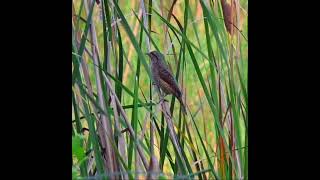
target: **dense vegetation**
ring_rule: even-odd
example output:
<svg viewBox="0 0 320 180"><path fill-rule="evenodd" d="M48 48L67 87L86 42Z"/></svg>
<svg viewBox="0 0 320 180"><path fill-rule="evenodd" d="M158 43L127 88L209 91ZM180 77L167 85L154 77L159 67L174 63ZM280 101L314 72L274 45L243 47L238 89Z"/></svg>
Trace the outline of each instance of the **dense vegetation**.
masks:
<svg viewBox="0 0 320 180"><path fill-rule="evenodd" d="M74 179L141 179L145 178L180 179L248 179L248 136L247 53L248 46L247 35L247 0L171 0L167 1L137 0L73 0L72 5L72 149L73 160L72 173ZM167 101L159 102L159 95L152 83L149 58L146 53L156 49L163 53L170 68L183 92L183 98L187 105L188 114L184 115L181 111L179 101L170 95L164 97Z"/></svg>

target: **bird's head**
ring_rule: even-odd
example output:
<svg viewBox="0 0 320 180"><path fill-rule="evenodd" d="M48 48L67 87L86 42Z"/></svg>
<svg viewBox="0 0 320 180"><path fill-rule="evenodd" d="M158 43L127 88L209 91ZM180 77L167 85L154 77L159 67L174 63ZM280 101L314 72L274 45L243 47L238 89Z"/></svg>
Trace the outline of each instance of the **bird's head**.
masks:
<svg viewBox="0 0 320 180"><path fill-rule="evenodd" d="M151 51L153 52L145 53L150 57L151 61L155 62L158 61L163 61L164 59L164 55L161 53L157 51Z"/></svg>

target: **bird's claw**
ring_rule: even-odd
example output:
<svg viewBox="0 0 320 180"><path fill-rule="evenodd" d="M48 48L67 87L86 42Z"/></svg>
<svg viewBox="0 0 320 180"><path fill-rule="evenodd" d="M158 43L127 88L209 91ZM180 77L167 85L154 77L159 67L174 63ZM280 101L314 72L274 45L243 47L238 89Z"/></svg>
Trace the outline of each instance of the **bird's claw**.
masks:
<svg viewBox="0 0 320 180"><path fill-rule="evenodd" d="M150 103L156 105L158 103L156 101L152 100L150 100Z"/></svg>
<svg viewBox="0 0 320 180"><path fill-rule="evenodd" d="M160 100L158 102L151 100L150 103L152 103L156 105L157 105L163 102L163 101L166 102L170 102L168 100L163 97L160 97Z"/></svg>
<svg viewBox="0 0 320 180"><path fill-rule="evenodd" d="M160 103L164 101L166 102L170 102L169 101L162 97L161 97L159 102L157 103Z"/></svg>

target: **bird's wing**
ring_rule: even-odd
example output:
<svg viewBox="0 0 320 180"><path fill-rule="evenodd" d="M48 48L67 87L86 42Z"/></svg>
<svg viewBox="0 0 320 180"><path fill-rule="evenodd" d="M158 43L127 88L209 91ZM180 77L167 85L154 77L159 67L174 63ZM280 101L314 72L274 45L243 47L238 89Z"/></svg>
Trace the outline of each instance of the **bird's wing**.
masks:
<svg viewBox="0 0 320 180"><path fill-rule="evenodd" d="M162 80L171 85L172 85L172 89L173 89L178 93L177 96L180 96L181 94L181 92L178 86L176 81L173 76L172 73L165 68L164 67L160 67L159 70L159 75L161 79Z"/></svg>

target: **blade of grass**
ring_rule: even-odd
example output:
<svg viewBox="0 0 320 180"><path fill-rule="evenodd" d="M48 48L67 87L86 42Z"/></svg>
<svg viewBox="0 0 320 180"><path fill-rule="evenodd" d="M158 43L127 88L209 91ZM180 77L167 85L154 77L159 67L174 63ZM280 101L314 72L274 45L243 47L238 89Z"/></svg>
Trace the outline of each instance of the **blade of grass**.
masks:
<svg viewBox="0 0 320 180"><path fill-rule="evenodd" d="M84 115L88 123L89 131L89 135L91 138L93 144L93 148L95 156L97 171L100 174L105 174L103 162L101 154L100 147L98 142L98 138L96 133L96 129L94 123L94 119L93 119L91 114L89 111L88 105L87 104L83 102L82 105L83 103L84 113L85 111ZM85 92L81 85L76 86L79 88L81 95L82 99L83 97L85 101L86 99L86 97Z"/></svg>
<svg viewBox="0 0 320 180"><path fill-rule="evenodd" d="M216 172L214 168L214 166L210 158L209 154L203 141L202 142L202 138L199 131L194 119L193 115L191 115L191 119L192 121L198 136L204 151L210 167L211 169L211 171L210 171L215 178L216 179L221 179Z"/></svg>
<svg viewBox="0 0 320 180"><path fill-rule="evenodd" d="M171 140L172 140L175 147L175 151L180 154L178 156L179 159L181 159L177 161L181 161L182 165L188 169L187 167L188 167L186 163L187 160L185 158L181 158L183 157L183 154L181 152L181 148L176 140L176 139L175 135L176 136L174 132L174 130L169 130L169 135L171 136ZM169 115L166 115L168 116L164 116L166 117L167 123L171 124L170 119L171 119ZM162 109L167 110L166 106L162 103ZM141 22L135 13L134 11L134 13L136 17L140 23L141 25ZM151 39L153 38L150 38L151 42L156 46L153 40ZM144 30L146 31L145 27L143 25ZM147 32L145 33L148 35L150 35ZM192 170L190 169L189 169L190 171Z"/></svg>
<svg viewBox="0 0 320 180"><path fill-rule="evenodd" d="M151 75L150 68L149 68L144 56L140 48L138 43L135 38L133 33L127 21L118 5L114 0L114 6L116 10L117 13L121 19L121 22L124 27L124 28L132 43L138 55L138 56L142 63L150 79L152 77Z"/></svg>
<svg viewBox="0 0 320 180"><path fill-rule="evenodd" d="M101 120L101 125L97 127L102 146L104 151L103 154L105 156L104 159L105 166L108 171L109 172L113 173L113 172L117 171L117 165L113 158L111 157L114 157L114 151L110 146L111 142L109 141L114 139L110 139L106 136L113 137L112 124L111 126L110 117L107 113L107 116L103 114L101 116L100 122ZM105 87L102 87L103 82L101 78L101 76L102 70L96 66L94 66L94 69L97 89L98 99L101 108L105 111L106 111L107 107L107 103L105 102L105 98L109 98L107 97L109 96L105 97L106 92ZM100 67L99 54L99 50L98 46L96 33L95 29L95 25L92 23L93 24L89 24L89 29L90 35L92 42L91 46L92 48L93 58L93 62ZM85 4L85 9L88 10L88 5L90 1L94 3L94 0L89 0Z"/></svg>
<svg viewBox="0 0 320 180"><path fill-rule="evenodd" d="M135 135L134 131L129 122L125 112L124 111L114 91L111 87L111 84L108 79L106 75L104 74L103 73L106 82L111 91L111 92L115 97L115 98L117 105L118 106L123 118L124 118L125 122L128 127L128 129L132 137L137 138L136 133ZM138 152L144 165L145 169L147 169L148 165L148 164L143 152L139 143L136 144Z"/></svg>

